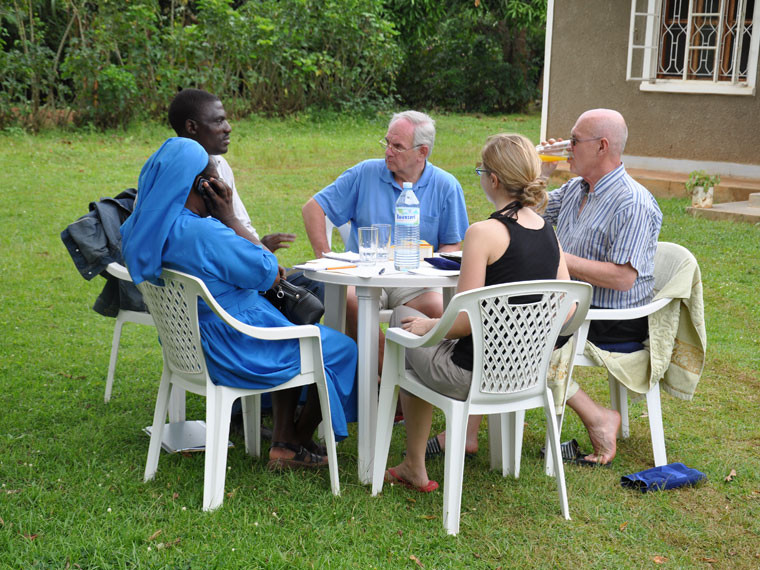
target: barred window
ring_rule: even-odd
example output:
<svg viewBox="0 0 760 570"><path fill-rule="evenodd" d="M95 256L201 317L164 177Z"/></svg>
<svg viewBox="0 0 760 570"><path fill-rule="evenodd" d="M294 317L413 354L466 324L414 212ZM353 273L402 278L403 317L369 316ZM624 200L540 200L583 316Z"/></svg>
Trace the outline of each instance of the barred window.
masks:
<svg viewBox="0 0 760 570"><path fill-rule="evenodd" d="M739 93L754 94L758 57L758 44L760 33L756 33L752 22L756 15L756 0L632 0L627 76L628 80L642 80L641 90L690 92Z"/></svg>

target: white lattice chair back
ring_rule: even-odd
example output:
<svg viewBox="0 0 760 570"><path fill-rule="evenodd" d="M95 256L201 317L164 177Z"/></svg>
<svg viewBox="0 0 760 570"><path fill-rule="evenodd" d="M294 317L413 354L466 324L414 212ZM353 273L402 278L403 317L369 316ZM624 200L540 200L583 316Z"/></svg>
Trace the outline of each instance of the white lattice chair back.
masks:
<svg viewBox="0 0 760 570"><path fill-rule="evenodd" d="M552 349L569 313L577 303L588 303L588 285L564 281L546 280L497 285L459 294L452 299L451 310L465 310L469 313L473 342L473 384L468 398L472 404L484 403L489 399L501 396L506 400L515 397L521 398L544 392Z"/></svg>
<svg viewBox="0 0 760 570"><path fill-rule="evenodd" d="M193 379L200 383L205 383L207 371L201 343L198 321L198 311L197 296L201 293L194 282L190 280L172 277L165 272L163 276L163 286L157 286L147 282L140 283L139 287L160 332L160 339L166 363L175 374L179 374L188 379Z"/></svg>

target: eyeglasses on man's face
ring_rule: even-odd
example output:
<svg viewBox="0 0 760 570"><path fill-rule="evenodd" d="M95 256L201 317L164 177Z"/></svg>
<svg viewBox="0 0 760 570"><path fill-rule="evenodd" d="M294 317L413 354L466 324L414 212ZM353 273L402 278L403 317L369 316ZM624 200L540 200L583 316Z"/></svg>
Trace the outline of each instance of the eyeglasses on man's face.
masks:
<svg viewBox="0 0 760 570"><path fill-rule="evenodd" d="M581 143L594 141L602 139L604 137L598 136L600 137L593 137L584 139L580 139L574 136L571 136L570 141L571 146L576 146L576 145Z"/></svg>
<svg viewBox="0 0 760 570"><path fill-rule="evenodd" d="M410 148L404 148L398 145L391 143L385 138L379 141L379 143L383 148L385 150L390 150L393 155L404 153L417 148L424 145L416 145Z"/></svg>

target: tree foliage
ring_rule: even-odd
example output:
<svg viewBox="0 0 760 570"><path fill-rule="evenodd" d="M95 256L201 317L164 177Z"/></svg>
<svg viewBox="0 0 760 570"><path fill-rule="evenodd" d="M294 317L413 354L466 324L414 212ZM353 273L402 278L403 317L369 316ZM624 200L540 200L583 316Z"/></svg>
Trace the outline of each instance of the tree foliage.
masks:
<svg viewBox="0 0 760 570"><path fill-rule="evenodd" d="M161 118L172 95L182 87L202 87L219 95L235 115L257 112L286 113L312 107L339 109L349 105L372 104L391 97L402 55L395 41L396 33L379 0L255 0L240 2L229 0L102 0L93 3L82 0L5 0L0 10L0 65L1 69L0 124L16 121L35 128L45 114L40 110L71 109L76 123L90 123L101 128L124 125L137 113Z"/></svg>
<svg viewBox="0 0 760 570"><path fill-rule="evenodd" d="M538 85L542 69L546 0L451 0L445 3L434 0L388 0L389 9L395 14L405 55L398 82L398 89L404 100L411 106L425 105L459 110L489 112L522 110L538 96Z"/></svg>
<svg viewBox="0 0 760 570"><path fill-rule="evenodd" d="M545 16L546 0L247 0L1 0L0 19L0 127L15 123L34 129L47 122L89 124L101 129L126 125L135 115L163 118L168 101L182 87L200 87L218 94L234 117L252 113L285 114L309 108L340 109L372 108L399 100L410 106L461 110L500 111L521 109L534 96L541 55L536 47Z"/></svg>

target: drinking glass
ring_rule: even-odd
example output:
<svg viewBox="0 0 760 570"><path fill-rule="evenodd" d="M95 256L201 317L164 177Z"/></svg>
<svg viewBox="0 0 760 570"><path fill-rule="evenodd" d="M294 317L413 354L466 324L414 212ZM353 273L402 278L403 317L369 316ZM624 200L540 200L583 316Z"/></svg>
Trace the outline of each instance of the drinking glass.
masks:
<svg viewBox="0 0 760 570"><path fill-rule="evenodd" d="M387 261L389 257L391 234L391 226L388 224L373 224L372 227L377 229L377 261L383 263Z"/></svg>
<svg viewBox="0 0 760 570"><path fill-rule="evenodd" d="M374 227L358 227L358 236L359 254L360 256L359 263L363 265L372 265L376 264L378 244L378 230Z"/></svg>

